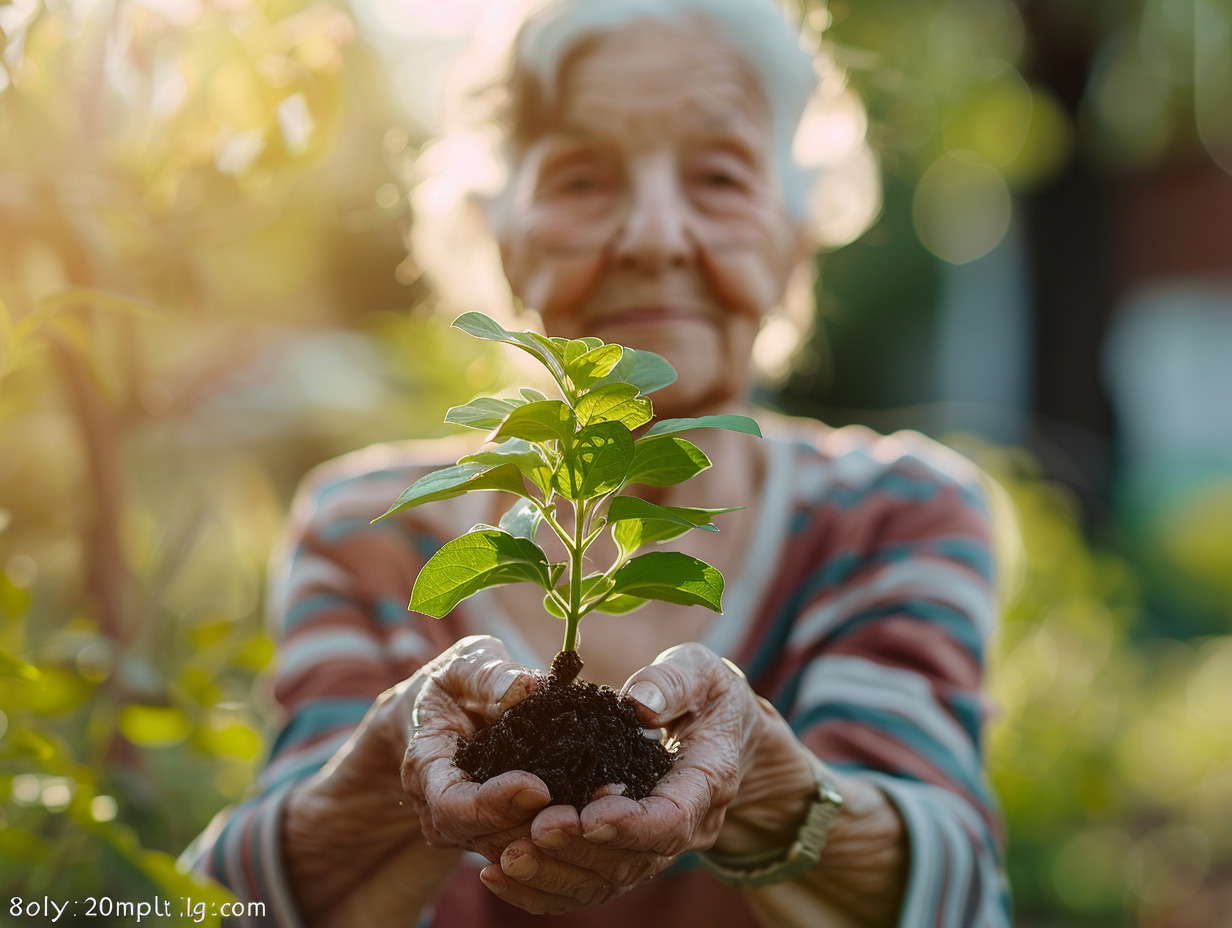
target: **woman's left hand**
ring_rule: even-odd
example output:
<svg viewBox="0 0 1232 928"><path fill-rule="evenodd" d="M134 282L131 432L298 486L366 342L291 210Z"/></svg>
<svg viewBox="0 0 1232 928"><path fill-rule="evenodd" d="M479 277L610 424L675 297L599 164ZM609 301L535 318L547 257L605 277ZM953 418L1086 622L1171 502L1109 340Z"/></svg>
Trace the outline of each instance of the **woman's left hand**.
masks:
<svg viewBox="0 0 1232 928"><path fill-rule="evenodd" d="M611 899L657 873L686 851L715 848L733 856L789 845L806 813L814 787L812 775L798 742L778 712L753 692L740 670L700 644L674 646L627 680L623 691L637 702L639 719L647 728L663 728L682 745L677 761L648 797L638 802L613 793L593 800L579 814L571 806L552 806L540 812L532 822L531 835L507 846L498 866L490 866L481 874L485 884L508 902L536 913L557 913Z"/></svg>

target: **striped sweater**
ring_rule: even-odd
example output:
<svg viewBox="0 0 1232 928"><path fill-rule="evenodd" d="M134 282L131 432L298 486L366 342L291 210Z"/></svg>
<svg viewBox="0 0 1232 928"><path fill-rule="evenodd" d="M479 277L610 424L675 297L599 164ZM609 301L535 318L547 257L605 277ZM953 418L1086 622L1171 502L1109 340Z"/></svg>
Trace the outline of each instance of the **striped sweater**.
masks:
<svg viewBox="0 0 1232 928"><path fill-rule="evenodd" d="M911 865L901 928L1009 925L1008 891L999 859L1000 828L981 759L982 667L995 613L987 513L974 467L914 432L881 437L865 429L798 426L768 441L770 467L750 562L725 596L725 608L702 642L742 666L755 690L776 705L806 746L833 767L881 786L900 812L909 833ZM380 445L320 468L306 483L292 511L292 532L274 562L270 607L282 644L274 691L287 716L251 799L220 817L185 855L244 899L266 901L266 925L300 926L279 861L280 806L290 785L317 770L348 737L376 696L467 633L488 632L503 638L514 659L533 666L545 663L497 613L465 602L441 622L406 611L407 598L418 569L439 545L469 526L471 497L427 505L396 519L369 525L413 479L437 465L412 449ZM715 882L688 856L658 877L610 903L553 919L558 928L602 928L629 925L756 925L739 891ZM541 921L502 902L480 886L477 863L464 861L420 923L433 928L509 928Z"/></svg>

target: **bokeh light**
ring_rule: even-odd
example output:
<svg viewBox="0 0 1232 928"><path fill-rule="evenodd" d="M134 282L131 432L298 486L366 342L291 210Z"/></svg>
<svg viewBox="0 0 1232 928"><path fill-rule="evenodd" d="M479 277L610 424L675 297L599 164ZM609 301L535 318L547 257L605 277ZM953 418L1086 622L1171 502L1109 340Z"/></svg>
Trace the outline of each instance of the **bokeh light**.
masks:
<svg viewBox="0 0 1232 928"><path fill-rule="evenodd" d="M936 160L923 174L916 189L913 207L915 228L923 244L936 256L953 264L965 264L984 256L999 244L1009 229L1013 208L1009 187L1001 173L975 152L949 152Z"/></svg>

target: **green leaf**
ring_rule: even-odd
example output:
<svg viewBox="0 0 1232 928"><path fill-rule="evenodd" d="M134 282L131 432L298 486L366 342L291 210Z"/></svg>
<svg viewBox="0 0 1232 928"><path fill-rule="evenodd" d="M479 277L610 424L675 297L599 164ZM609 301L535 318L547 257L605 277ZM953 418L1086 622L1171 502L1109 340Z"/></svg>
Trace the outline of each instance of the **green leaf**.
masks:
<svg viewBox="0 0 1232 928"><path fill-rule="evenodd" d="M479 312L468 312L455 319L452 325L478 338L502 342L514 345L530 353L546 366L563 389L565 378L563 362L554 345L548 339L533 332L511 332L489 317Z"/></svg>
<svg viewBox="0 0 1232 928"><path fill-rule="evenodd" d="M481 397L467 404L450 408L446 414L444 422L484 431L489 431L498 427L513 410L523 405L524 400Z"/></svg>
<svg viewBox="0 0 1232 928"><path fill-rule="evenodd" d="M516 438L505 441L494 447L459 458L458 464L475 463L497 466L504 464L509 464L514 466L546 495L551 482L551 470L540 455L529 442Z"/></svg>
<svg viewBox="0 0 1232 928"><path fill-rule="evenodd" d="M36 683L40 678L40 673L36 667L10 654L6 650L0 649L0 678L5 678L17 680L27 683Z"/></svg>
<svg viewBox="0 0 1232 928"><path fill-rule="evenodd" d="M558 619L565 620L567 616L565 611L561 609L555 598L551 593L546 593L543 599L543 609L550 615Z"/></svg>
<svg viewBox="0 0 1232 928"><path fill-rule="evenodd" d="M542 512L529 499L521 498L501 518L499 524L500 529L513 536L533 540L542 519Z"/></svg>
<svg viewBox="0 0 1232 928"><path fill-rule="evenodd" d="M465 534L443 545L421 569L413 587L410 609L438 618L445 616L463 600L482 589L520 581L534 582L545 590L550 588L549 566L543 551L532 541L497 530L484 530Z"/></svg>
<svg viewBox="0 0 1232 928"><path fill-rule="evenodd" d="M618 422L599 422L582 429L564 451L562 463L555 475L555 485L561 494L572 500L589 499L620 488L634 459L634 441L629 430Z"/></svg>
<svg viewBox="0 0 1232 928"><path fill-rule="evenodd" d="M677 378L677 372L666 359L652 352L624 347L621 360L610 373L593 386L597 387L620 382L632 384L643 394L649 394L673 383Z"/></svg>
<svg viewBox="0 0 1232 928"><path fill-rule="evenodd" d="M645 598L623 594L609 594L601 603L594 608L596 612L619 615L631 613L645 606L649 600Z"/></svg>
<svg viewBox="0 0 1232 928"><path fill-rule="evenodd" d="M519 391L523 399L529 402L535 402L550 399L547 395L536 389L527 387L522 387Z"/></svg>
<svg viewBox="0 0 1232 928"><path fill-rule="evenodd" d="M616 383L594 389L582 396L576 404L576 411L579 422L584 425L602 421L617 421L632 430L650 421L653 416L653 408L650 400L639 394L638 388L630 384Z"/></svg>
<svg viewBox="0 0 1232 928"><path fill-rule="evenodd" d="M624 349L618 344L601 344L572 361L566 360L566 371L574 385L579 390L589 388L612 371L615 366L622 360Z"/></svg>
<svg viewBox="0 0 1232 928"><path fill-rule="evenodd" d="M617 570L613 577L613 593L663 601L686 606L701 605L720 613L724 579L718 569L697 558L678 552L652 552L634 558Z"/></svg>
<svg viewBox="0 0 1232 928"><path fill-rule="evenodd" d="M692 477L709 467L711 463L707 456L693 444L685 439L670 435L639 439L636 443L633 460L626 478L626 483L638 483L653 486L667 486L680 483Z"/></svg>
<svg viewBox="0 0 1232 928"><path fill-rule="evenodd" d="M529 342L537 346L554 358L562 365L564 364L564 349L569 340L550 337L528 330L521 333L511 333L515 338L519 335L525 335Z"/></svg>
<svg viewBox="0 0 1232 928"><path fill-rule="evenodd" d="M569 405L559 400L544 400L526 404L511 412L505 420L496 435L496 439L515 438L541 443L557 440L567 442L573 439L576 429L576 422L573 411Z"/></svg>
<svg viewBox="0 0 1232 928"><path fill-rule="evenodd" d="M444 468L423 476L405 490L393 506L379 517L374 522L401 511L429 502L452 498L474 490L502 490L520 495L526 493L521 472L516 466L509 464L476 463L472 462Z"/></svg>
<svg viewBox="0 0 1232 928"><path fill-rule="evenodd" d="M8 730L4 741L0 743L0 757L19 760L28 759L47 764L57 757L61 752L55 740L35 728L23 726Z"/></svg>
<svg viewBox="0 0 1232 928"><path fill-rule="evenodd" d="M642 546L658 542L671 540L684 534L696 526L715 530L713 526L698 526L660 521L624 520L612 526L612 537L624 555L629 555Z"/></svg>
<svg viewBox="0 0 1232 928"><path fill-rule="evenodd" d="M117 727L128 740L139 746L150 747L166 746L178 743L187 738L192 730L192 724L182 709L171 706L129 704L122 709L117 720Z"/></svg>
<svg viewBox="0 0 1232 928"><path fill-rule="evenodd" d="M762 437L762 433L756 421L749 417L740 415L708 415L696 418L685 418L667 419L657 422L646 432L645 437L673 434L692 429L703 428L721 428Z"/></svg>
<svg viewBox="0 0 1232 928"><path fill-rule="evenodd" d="M719 530L711 522L715 515L733 511L736 507L713 509L682 507L663 507L632 496L617 496L612 502L607 514L608 522L612 524L613 538L626 554L643 545L675 538L694 528L710 531Z"/></svg>
<svg viewBox="0 0 1232 928"><path fill-rule="evenodd" d="M557 347L561 359L567 366L588 352L605 344L602 339L592 336L586 336L579 339L571 339L556 337L551 338L552 343Z"/></svg>

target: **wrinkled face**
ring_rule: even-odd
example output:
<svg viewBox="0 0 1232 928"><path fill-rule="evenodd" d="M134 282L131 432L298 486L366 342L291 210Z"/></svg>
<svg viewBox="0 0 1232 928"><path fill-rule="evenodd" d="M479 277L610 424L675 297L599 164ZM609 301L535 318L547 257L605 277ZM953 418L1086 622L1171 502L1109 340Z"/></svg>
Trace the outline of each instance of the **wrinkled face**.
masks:
<svg viewBox="0 0 1232 928"><path fill-rule="evenodd" d="M559 79L557 110L516 167L507 219L498 231L507 278L523 303L541 314L549 335L592 336L661 353L678 369L679 382L655 395L656 413L681 415L742 398L749 387L752 343L764 316L779 300L801 252L799 232L785 205L775 171L768 112L763 96L742 61L704 30L684 30L661 22L637 21L590 42L568 60Z"/></svg>

